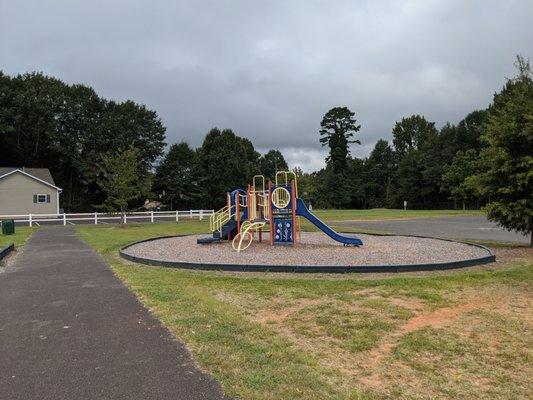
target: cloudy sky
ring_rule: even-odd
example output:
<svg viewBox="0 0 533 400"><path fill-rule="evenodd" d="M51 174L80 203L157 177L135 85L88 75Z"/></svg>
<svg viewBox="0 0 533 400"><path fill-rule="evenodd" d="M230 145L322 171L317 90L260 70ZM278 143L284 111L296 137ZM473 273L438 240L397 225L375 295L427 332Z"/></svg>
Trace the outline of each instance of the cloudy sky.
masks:
<svg viewBox="0 0 533 400"><path fill-rule="evenodd" d="M345 105L354 111L362 127L359 136L363 144L352 148L352 154L366 156L378 138L390 139L393 122L416 112L441 126L445 121L458 122L468 111L487 106L492 96L514 72L514 55L533 56L533 1L477 0L347 1L279 0L189 1L167 0L48 1L0 0L0 69L9 75L38 70L68 82L91 85L102 96L117 100L132 99L157 111L167 128L168 143L185 140L197 147L210 127L232 128L237 134L250 138L260 151L279 147L292 166L298 165L309 171L321 168L325 154L318 141L318 130L322 115L333 106Z"/></svg>

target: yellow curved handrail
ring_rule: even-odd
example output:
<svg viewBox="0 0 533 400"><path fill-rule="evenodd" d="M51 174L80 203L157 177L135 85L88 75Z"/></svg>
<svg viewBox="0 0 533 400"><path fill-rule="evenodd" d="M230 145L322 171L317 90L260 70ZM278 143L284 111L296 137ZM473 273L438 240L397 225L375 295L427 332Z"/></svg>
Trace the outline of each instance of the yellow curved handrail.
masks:
<svg viewBox="0 0 533 400"><path fill-rule="evenodd" d="M232 248L238 252L247 249L251 244L253 240L253 232L265 226L265 222L254 222L246 221L241 225L241 229L240 233L235 236L232 242ZM246 236L248 236L250 240L246 243L243 248L243 241Z"/></svg>

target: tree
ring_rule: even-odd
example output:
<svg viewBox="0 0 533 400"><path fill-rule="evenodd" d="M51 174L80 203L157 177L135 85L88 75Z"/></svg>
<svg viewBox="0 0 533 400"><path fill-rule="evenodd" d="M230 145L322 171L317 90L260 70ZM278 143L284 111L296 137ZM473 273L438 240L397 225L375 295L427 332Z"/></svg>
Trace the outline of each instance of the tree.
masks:
<svg viewBox="0 0 533 400"><path fill-rule="evenodd" d="M533 120L533 86L532 73L529 62L519 55L516 64L519 74L514 78L508 80L501 92L494 95L493 101L488 109L486 119L482 126L482 133L481 140L488 146L480 152L480 172L470 178L470 182L479 195L488 197L489 201L485 208L488 218L507 229L530 235L530 245L533 246Z"/></svg>
<svg viewBox="0 0 533 400"><path fill-rule="evenodd" d="M88 135L83 139L82 152L85 161L82 166L84 182L96 203L101 202L104 195L97 184L99 170L98 166L103 155L109 152L120 153L131 147L138 149L137 158L145 176L153 167L155 162L162 154L165 144L165 128L155 112L148 109L131 101L126 101L122 103L109 102L105 101L103 112L96 130L88 132L95 134L92 136Z"/></svg>
<svg viewBox="0 0 533 400"><path fill-rule="evenodd" d="M171 210L181 208L185 209L190 208L200 208L203 195L203 191L201 173L199 166L197 153L185 142L181 142L178 144L173 144L160 164L157 166L152 190L162 196L162 200L168 205Z"/></svg>
<svg viewBox="0 0 533 400"><path fill-rule="evenodd" d="M418 149L432 136L437 136L437 130L434 122L429 122L422 116L418 115L414 115L407 118L402 118L401 122L396 122L392 132L393 136L393 142L396 152L399 154L400 158L410 149Z"/></svg>
<svg viewBox="0 0 533 400"><path fill-rule="evenodd" d="M356 125L355 113L351 111L346 107L336 107L329 110L324 116L321 122L320 137L320 143L324 146L328 145L330 149L329 155L326 160L331 166L334 174L345 173L348 162L348 158L350 154L349 149L349 144L354 143L361 144L360 140L352 140L353 135L360 130L360 125Z"/></svg>
<svg viewBox="0 0 533 400"><path fill-rule="evenodd" d="M475 149L470 149L466 151L459 151L457 152L451 165L446 166L442 178L442 189L451 193L450 198L462 202L462 208L465 209L465 202L475 197L475 192L469 183L468 178L476 173L478 169L477 159L478 155Z"/></svg>
<svg viewBox="0 0 533 400"><path fill-rule="evenodd" d="M365 180L367 183L367 193L370 207L385 207L390 201L392 186L392 182L396 167L396 156L394 151L386 140L379 139L365 163Z"/></svg>
<svg viewBox="0 0 533 400"><path fill-rule="evenodd" d="M265 155L261 157L259 162L261 174L262 174L267 178L273 180L277 171L284 170L288 170L288 166L286 161L282 153L278 150L269 150Z"/></svg>
<svg viewBox="0 0 533 400"><path fill-rule="evenodd" d="M255 149L250 140L237 136L232 130L228 129L221 130L217 128L213 128L206 136L199 151L200 157L200 163L205 183L207 198L207 204L211 207L217 208L223 205L225 201L225 193L236 188L245 188L250 181L251 177L259 172L259 167L258 163L260 155Z"/></svg>
<svg viewBox="0 0 533 400"><path fill-rule="evenodd" d="M68 85L57 79L38 73L32 73L10 77L0 72L0 151L3 155L0 159L0 166L46 167L50 169L57 185L62 188L61 206L69 211L86 210L94 204L102 203L105 196L97 183L102 155L109 153L120 153L132 146L138 148L140 161L143 168L142 175L146 176L164 148L165 129L155 112L131 101L117 103L100 98L92 88L81 85Z"/></svg>
<svg viewBox="0 0 533 400"><path fill-rule="evenodd" d="M121 103L117 103L110 101L106 103L105 113L102 122L100 134L108 139L106 144L111 147L114 151L121 152L132 146L138 150L138 157L140 163L149 168L162 153L165 146L165 133L166 129L157 115L155 111L147 109L146 106L137 104L130 99Z"/></svg>
<svg viewBox="0 0 533 400"><path fill-rule="evenodd" d="M135 148L131 148L119 154L109 154L102 157L101 174L98 180L98 184L105 195L105 199L100 207L109 212L120 212L123 217L128 206L135 200L141 199L146 191L146 180L139 176L139 171L142 167L138 157L138 152ZM124 216L120 221L123 222Z"/></svg>
<svg viewBox="0 0 533 400"><path fill-rule="evenodd" d="M298 191L299 196L308 204L315 204L316 200L316 194L317 190L316 185L316 179L314 175L315 173L308 173L304 172L300 167L296 167L292 170L295 174L297 179Z"/></svg>
<svg viewBox="0 0 533 400"><path fill-rule="evenodd" d="M422 158L423 154L415 149L408 149L398 164L396 178L398 186L397 193L399 202L408 201L409 204L414 203L421 202L425 203L426 201L423 185L423 177L424 161ZM399 207L401 204L395 204L395 207Z"/></svg>
<svg viewBox="0 0 533 400"><path fill-rule="evenodd" d="M481 129L486 117L486 110L477 110L470 113L462 120L457 124L456 141L456 150L463 150L474 149L478 151L482 148L483 144L480 139L481 133Z"/></svg>

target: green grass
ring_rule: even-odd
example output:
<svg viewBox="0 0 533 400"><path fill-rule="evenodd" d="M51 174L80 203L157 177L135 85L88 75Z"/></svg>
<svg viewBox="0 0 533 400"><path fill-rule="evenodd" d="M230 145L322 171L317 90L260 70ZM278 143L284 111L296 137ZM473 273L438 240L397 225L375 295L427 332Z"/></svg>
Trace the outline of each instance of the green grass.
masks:
<svg viewBox="0 0 533 400"><path fill-rule="evenodd" d="M209 230L209 221L182 220L178 223L172 222L166 222L150 224L144 223L129 223L123 226L117 225L80 225L76 228L81 234L84 239L99 251L104 253L115 250L129 243L151 237L171 235L190 234L207 233Z"/></svg>
<svg viewBox="0 0 533 400"><path fill-rule="evenodd" d="M26 241L31 235L33 232L34 228L26 227L16 227L15 234L11 235L4 235L0 234L0 249L13 243L14 243L16 249L22 247ZM0 270L4 265L4 260L0 260Z"/></svg>
<svg viewBox="0 0 533 400"><path fill-rule="evenodd" d="M468 397L475 398L480 395L480 382L484 387L484 396L488 398L526 398L531 392L531 386L528 382L527 374L531 372L531 335L521 334L531 328L526 322L513 318L502 318L500 314L487 310L470 313L462 318L466 328L464 332L454 332L449 329L435 328L424 328L405 335L394 352L394 359L412 368L419 379L434 381L433 390L437 393L445 393L449 397Z"/></svg>
<svg viewBox="0 0 533 400"><path fill-rule="evenodd" d="M17 226L15 230L15 234L11 235L4 235L0 234L0 248L8 245L14 243L16 247L22 246L32 233L34 228L26 227L19 227Z"/></svg>
<svg viewBox="0 0 533 400"><path fill-rule="evenodd" d="M204 272L142 266L126 262L116 256L117 249L130 242L154 236L206 232L207 222L181 221L170 223L119 226L77 226L78 234L105 257L114 271L176 336L187 344L199 366L217 377L228 395L244 399L367 399L390 398L527 398L533 388L528 377L532 375L531 305L533 289L533 266L530 256L505 268L490 266L481 270L464 270L443 274L380 276L335 275L259 274ZM453 319L445 326L426 326L410 332L404 328L410 320L448 307L453 308L472 301L487 305Z"/></svg>
<svg viewBox="0 0 533 400"><path fill-rule="evenodd" d="M483 211L477 210L411 210L389 209L385 209L377 208L379 209L357 210L313 210L314 214L323 219L332 221L339 220L372 220L395 219L431 218L455 216L477 216L484 215Z"/></svg>

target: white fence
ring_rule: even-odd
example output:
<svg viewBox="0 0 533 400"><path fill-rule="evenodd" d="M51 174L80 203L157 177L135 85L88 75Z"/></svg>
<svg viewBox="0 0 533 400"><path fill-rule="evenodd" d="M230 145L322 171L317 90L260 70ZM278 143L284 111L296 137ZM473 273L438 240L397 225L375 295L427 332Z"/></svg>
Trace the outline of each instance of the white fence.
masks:
<svg viewBox="0 0 533 400"><path fill-rule="evenodd" d="M189 210L185 211L153 211L139 212L113 213L82 213L48 214L3 215L0 215L0 220L5 219L11 219L18 223L27 223L30 227L34 225L38 226L42 223L53 223L65 225L75 225L75 222L96 224L117 223L124 222L122 223L135 222L148 222L153 223L157 221L174 221L178 222L181 219L196 219L200 220L213 214L215 210Z"/></svg>

